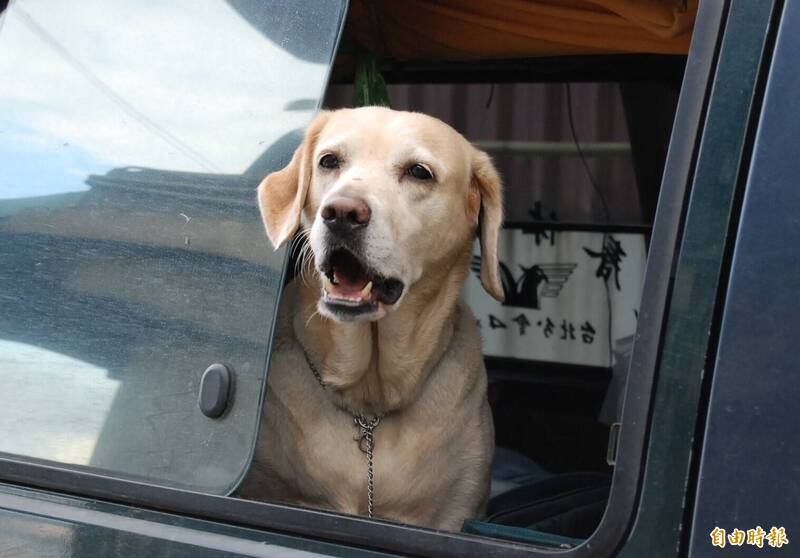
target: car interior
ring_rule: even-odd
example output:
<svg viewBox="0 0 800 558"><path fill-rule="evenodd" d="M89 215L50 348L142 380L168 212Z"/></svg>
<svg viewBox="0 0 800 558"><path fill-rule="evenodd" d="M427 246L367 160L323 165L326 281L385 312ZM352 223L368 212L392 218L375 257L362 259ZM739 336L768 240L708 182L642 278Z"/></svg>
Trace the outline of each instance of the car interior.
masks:
<svg viewBox="0 0 800 558"><path fill-rule="evenodd" d="M487 516L466 521L462 531L483 536L571 549L591 536L607 509L629 359L635 335L648 248L697 2L692 0L350 2L342 35L320 32L307 22L337 17L332 8L314 3L314 17L299 16L285 6L266 18L256 2L229 0L215 21L230 17L241 27L234 36L265 49L240 63L213 65L214 95L229 95L248 110L230 110L246 131L253 120L268 122L269 132L248 134L246 147L231 149L228 162L206 158L204 134L224 148L245 145L220 124L226 114L195 132L204 113L195 102L182 135L148 118L144 96L129 104L121 95L126 83L87 61L89 56L75 25L77 39L59 34L47 25L48 14L20 1L0 33L0 70L18 75L19 58L4 56L3 47L28 38L71 77L63 81L65 91L90 89L122 120L141 126L143 137L156 137L163 147L156 156L126 136L103 141L124 146L98 163L74 165L76 187L0 198L0 346L6 351L8 373L0 376L0 453L27 456L32 462L54 461L222 496L232 493L248 466L261 404L269 335L280 290L296 269L297 249L286 258L267 247L252 192L265 174L285 164L316 108L336 109L378 102L444 120L492 157L505 183L505 221L499 249L506 302L498 303L484 293L474 272L467 281L463 295L474 311L484 342L489 393L497 440ZM198 413L197 395L204 369L211 363L229 361L236 370L236 408L216 422ZM252 104L237 84L240 76L257 75L259 57L287 56L276 63L276 74L299 76L293 80L252 83ZM267 85L281 101L280 118L254 114ZM48 154L77 149L67 132L46 137ZM180 76L191 71L185 56L163 71ZM19 143L9 150L19 167L30 164ZM1 143L33 132L13 129ZM92 106L81 108L82 122L91 122ZM53 183L53 176L36 175L33 184ZM41 361L52 363L59 372L43 372ZM328 76L327 52L336 52ZM37 388L48 384L60 397Z"/></svg>
<svg viewBox="0 0 800 558"><path fill-rule="evenodd" d="M491 494L486 517L465 522L464 532L567 548L578 545L592 534L606 510L628 363L637 321L647 250L686 56L667 54L598 54L591 56L505 60L483 59L478 51L467 61L395 60L385 53L373 70L387 85L388 105L395 109L423 112L447 122L477 146L489 152L503 177L506 215L500 250L507 301L502 305L490 299L471 276L464 293L481 326L497 445L492 472ZM363 43L375 27L353 19L358 2L352 8L323 105L327 109L360 106L358 56L376 64ZM410 17L380 6L377 17L410 24Z"/></svg>

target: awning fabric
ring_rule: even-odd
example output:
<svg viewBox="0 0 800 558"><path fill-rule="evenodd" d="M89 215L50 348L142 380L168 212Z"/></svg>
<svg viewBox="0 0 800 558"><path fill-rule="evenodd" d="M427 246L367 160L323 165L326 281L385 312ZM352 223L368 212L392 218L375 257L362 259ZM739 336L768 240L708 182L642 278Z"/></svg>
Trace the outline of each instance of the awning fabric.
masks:
<svg viewBox="0 0 800 558"><path fill-rule="evenodd" d="M405 61L418 60L463 60L579 54L639 53L684 54L688 51L698 0L382 0L352 0L346 30L361 46L384 57Z"/></svg>

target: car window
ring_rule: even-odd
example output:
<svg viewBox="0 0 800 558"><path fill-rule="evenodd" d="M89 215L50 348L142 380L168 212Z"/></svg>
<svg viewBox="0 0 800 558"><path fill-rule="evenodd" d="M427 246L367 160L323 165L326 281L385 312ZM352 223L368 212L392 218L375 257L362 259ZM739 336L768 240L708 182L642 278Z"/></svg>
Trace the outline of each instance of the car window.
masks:
<svg viewBox="0 0 800 558"><path fill-rule="evenodd" d="M254 198L255 188L265 174L286 164L324 89L343 16L344 2L215 1L143 4L132 0L71 2L20 0L6 10L0 30L0 269L0 452L91 468L214 493L230 492L248 465L255 440L269 346L285 255L268 247ZM204 370L218 362L231 373L228 390L216 390L224 410L216 419L205 415L197 405ZM214 381L206 386L214 396Z"/></svg>

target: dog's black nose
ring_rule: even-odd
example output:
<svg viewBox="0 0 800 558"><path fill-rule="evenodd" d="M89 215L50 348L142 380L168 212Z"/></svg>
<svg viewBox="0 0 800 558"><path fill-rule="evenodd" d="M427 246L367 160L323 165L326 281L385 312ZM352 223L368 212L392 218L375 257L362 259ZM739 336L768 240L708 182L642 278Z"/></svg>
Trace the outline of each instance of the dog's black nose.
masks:
<svg viewBox="0 0 800 558"><path fill-rule="evenodd" d="M344 196L337 196L328 201L321 211L321 216L325 223L331 230L346 231L364 227L369 223L371 216L371 209L363 199Z"/></svg>

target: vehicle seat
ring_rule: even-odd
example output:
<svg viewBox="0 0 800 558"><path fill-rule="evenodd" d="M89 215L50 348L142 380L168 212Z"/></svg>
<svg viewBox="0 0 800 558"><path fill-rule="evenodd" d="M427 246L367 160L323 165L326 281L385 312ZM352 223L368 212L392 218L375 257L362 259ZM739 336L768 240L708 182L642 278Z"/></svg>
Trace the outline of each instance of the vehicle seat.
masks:
<svg viewBox="0 0 800 558"><path fill-rule="evenodd" d="M599 523L606 506L611 483L611 475L597 472L576 472L557 474L551 473L527 457L511 449L497 447L492 468L492 486L485 520L467 520L463 528L464 532L528 542L561 548L570 548L578 545L591 535Z"/></svg>

